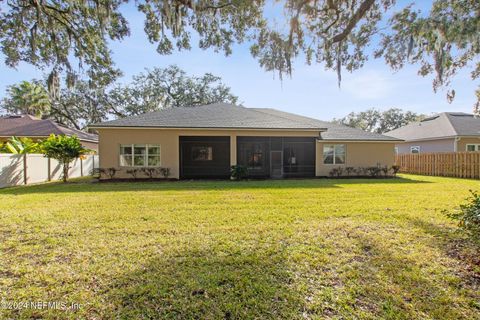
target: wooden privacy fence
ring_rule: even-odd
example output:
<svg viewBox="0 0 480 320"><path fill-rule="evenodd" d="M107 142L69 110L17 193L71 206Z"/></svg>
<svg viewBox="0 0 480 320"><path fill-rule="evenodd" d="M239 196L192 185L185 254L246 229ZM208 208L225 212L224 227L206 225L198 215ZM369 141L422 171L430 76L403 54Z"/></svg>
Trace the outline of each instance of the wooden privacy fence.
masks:
<svg viewBox="0 0 480 320"><path fill-rule="evenodd" d="M396 164L400 166L400 172L425 175L470 178L480 179L480 152L455 152L450 153L432 153L410 154L402 154L396 155Z"/></svg>

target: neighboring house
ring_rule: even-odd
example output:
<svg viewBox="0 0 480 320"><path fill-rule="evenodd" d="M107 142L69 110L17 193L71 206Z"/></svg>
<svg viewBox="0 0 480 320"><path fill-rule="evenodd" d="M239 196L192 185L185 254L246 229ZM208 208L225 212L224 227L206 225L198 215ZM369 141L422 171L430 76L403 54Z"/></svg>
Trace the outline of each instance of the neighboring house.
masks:
<svg viewBox="0 0 480 320"><path fill-rule="evenodd" d="M101 123L89 126L99 131L100 167L106 168L113 167L125 169L135 167L158 166L171 168L171 178L229 178L231 165L244 165L248 167L250 176L279 178L284 177L303 177L328 176L332 168L349 166L362 167L381 165L391 166L394 162L394 145L398 140L393 138L272 109L250 108L221 103L195 107L173 108ZM119 176L129 176L122 170Z"/></svg>
<svg viewBox="0 0 480 320"><path fill-rule="evenodd" d="M411 153L453 152L472 151L480 151L480 119L471 114L455 112L445 112L425 119L419 122L412 123L384 134L389 136L404 140L396 145L398 154Z"/></svg>
<svg viewBox="0 0 480 320"><path fill-rule="evenodd" d="M0 117L0 142L7 140L13 136L30 138L34 140L45 139L51 134L60 135L65 135L69 136L76 135L81 141L83 146L94 151L98 151L98 135L87 133L79 130L68 128L51 120L43 120L30 115L11 115L9 116Z"/></svg>

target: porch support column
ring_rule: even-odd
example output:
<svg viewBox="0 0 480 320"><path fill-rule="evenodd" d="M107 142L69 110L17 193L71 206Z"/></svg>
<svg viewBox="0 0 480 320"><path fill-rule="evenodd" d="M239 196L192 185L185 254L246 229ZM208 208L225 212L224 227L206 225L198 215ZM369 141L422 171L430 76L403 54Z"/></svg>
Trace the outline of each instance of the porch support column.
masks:
<svg viewBox="0 0 480 320"><path fill-rule="evenodd" d="M231 134L230 137L230 165L232 166L237 164L237 138L236 134Z"/></svg>
<svg viewBox="0 0 480 320"><path fill-rule="evenodd" d="M178 134L177 133L174 137L175 142L174 145L175 148L174 153L176 160L174 163L178 164L176 168L172 168L172 178L176 179L180 179L180 173L182 164L181 163L181 156L180 143L180 139ZM166 152L163 150L161 150L161 152Z"/></svg>

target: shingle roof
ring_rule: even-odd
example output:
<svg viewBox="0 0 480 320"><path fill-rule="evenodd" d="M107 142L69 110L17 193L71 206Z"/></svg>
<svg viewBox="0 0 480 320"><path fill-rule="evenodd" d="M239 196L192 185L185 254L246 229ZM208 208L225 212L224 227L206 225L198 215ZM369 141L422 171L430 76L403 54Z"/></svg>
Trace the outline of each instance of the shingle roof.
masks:
<svg viewBox="0 0 480 320"><path fill-rule="evenodd" d="M461 113L446 113L447 116L451 124L456 132L458 136L480 136L480 118L474 117L473 114Z"/></svg>
<svg viewBox="0 0 480 320"><path fill-rule="evenodd" d="M184 107L165 109L159 111L147 113L92 125L93 128L100 127L153 127L176 128L231 128L254 129L320 129L317 125L294 121L258 112L253 109L221 103L192 107Z"/></svg>
<svg viewBox="0 0 480 320"><path fill-rule="evenodd" d="M342 140L344 141L355 140L390 141L398 141L399 139L394 138L377 133L367 132L360 129L354 128L339 124L319 120L273 109L267 108L252 108L255 110L268 113L274 115L285 117L288 119L310 123L319 127L326 128L327 130L321 133L320 140Z"/></svg>
<svg viewBox="0 0 480 320"><path fill-rule="evenodd" d="M425 119L419 122L412 123L384 134L408 141L411 140L423 140L454 137L457 136L480 136L480 118L476 118L472 114L456 112L445 112Z"/></svg>
<svg viewBox="0 0 480 320"><path fill-rule="evenodd" d="M397 139L344 126L268 108L250 108L222 103L201 106L173 108L105 122L91 125L92 128L113 127L141 127L164 128L178 128L255 129L280 129L316 130L322 131L320 139L327 140L361 140L384 141L396 141Z"/></svg>
<svg viewBox="0 0 480 320"><path fill-rule="evenodd" d="M14 116L10 116L0 117L0 137L9 137L13 136L26 137L46 137L51 134L62 135L69 135L67 136L76 135L81 140L85 141L98 142L98 135L87 133L79 130L68 128L48 119L45 120L39 119L30 115L16 115Z"/></svg>

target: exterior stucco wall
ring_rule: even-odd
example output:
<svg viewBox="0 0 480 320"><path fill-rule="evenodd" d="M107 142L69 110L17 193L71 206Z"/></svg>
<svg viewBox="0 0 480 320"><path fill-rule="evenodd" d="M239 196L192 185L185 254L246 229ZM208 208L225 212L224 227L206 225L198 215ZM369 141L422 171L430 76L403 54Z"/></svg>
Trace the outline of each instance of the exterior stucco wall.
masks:
<svg viewBox="0 0 480 320"><path fill-rule="evenodd" d="M480 144L480 137L476 138L477 137L460 137L458 141L457 142L457 150L458 152L462 152L466 151L466 145L469 144Z"/></svg>
<svg viewBox="0 0 480 320"><path fill-rule="evenodd" d="M121 144L159 144L161 149L161 166L170 168L172 178L179 178L179 136L230 136L230 159L231 165L236 164L236 136L271 136L294 137L318 137L318 132L310 131L284 131L250 130L191 130L169 129L99 129L99 141L100 167L105 168L112 167L119 168L119 152ZM342 165L323 165L323 143L319 142L316 145L316 176L328 176L331 168L342 166L362 167L380 165L393 165L395 158L393 143L373 142L337 142L346 145L346 163ZM124 170L115 177L129 177Z"/></svg>
<svg viewBox="0 0 480 320"><path fill-rule="evenodd" d="M330 171L334 168L343 167L366 167L379 165L384 166L392 166L395 161L394 143L370 142L348 142L344 143L340 142L330 142L326 143L322 142L318 142L316 148L316 176L329 176ZM345 164L340 165L338 164L323 164L323 144L344 144L346 151L345 155L346 159Z"/></svg>
<svg viewBox="0 0 480 320"><path fill-rule="evenodd" d="M450 152L466 152L466 144L480 144L480 137L458 137L456 142L454 138L433 140L423 141L409 141L404 143L396 144L396 147L398 147L398 154L406 153L410 153L410 146L420 146L420 153ZM455 143L457 144L456 149L455 148Z"/></svg>
<svg viewBox="0 0 480 320"><path fill-rule="evenodd" d="M396 144L399 154L411 153L410 148L413 146L420 146L420 153L448 152L454 152L454 138L450 138L448 139L443 139L424 141L409 141L402 143ZM466 150L464 146L463 151Z"/></svg>
<svg viewBox="0 0 480 320"><path fill-rule="evenodd" d="M282 131L260 130L194 130L143 128L137 129L98 129L99 137L99 141L100 167L105 168L113 167L120 168L119 163L119 153L121 144L156 144L160 145L161 151L161 166L170 168L171 172L171 178L179 178L179 136L230 136L230 164L235 166L237 157L236 152L236 136L271 136L294 137L319 137L319 131ZM115 177L130 177L124 170Z"/></svg>

